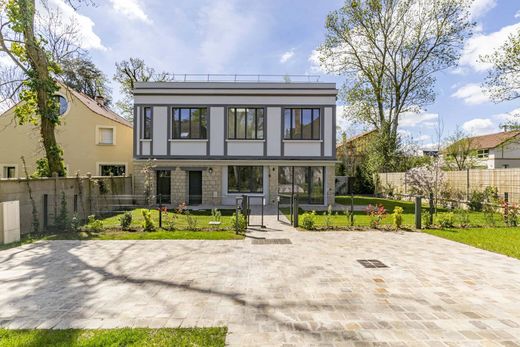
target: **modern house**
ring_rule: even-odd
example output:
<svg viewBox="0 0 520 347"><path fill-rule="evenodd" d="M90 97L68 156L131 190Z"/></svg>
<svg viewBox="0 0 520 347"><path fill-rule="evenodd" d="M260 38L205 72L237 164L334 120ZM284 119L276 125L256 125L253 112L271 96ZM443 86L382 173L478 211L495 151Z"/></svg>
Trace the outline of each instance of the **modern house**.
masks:
<svg viewBox="0 0 520 347"><path fill-rule="evenodd" d="M490 169L511 168L520 168L520 131L509 131L472 137L469 138L470 146L477 154L476 165L481 167Z"/></svg>
<svg viewBox="0 0 520 347"><path fill-rule="evenodd" d="M145 182L153 181L152 188L154 195L161 196L162 202L174 204L185 202L191 205L232 205L237 197L243 194L260 197L250 202L260 204L262 196L266 204L275 204L279 193L297 193L300 204L330 204L334 202L334 168L336 160L336 134L335 119L337 90L334 83L302 82L209 82L137 82L134 91L135 104L134 159L135 186L136 192L145 189Z"/></svg>
<svg viewBox="0 0 520 347"><path fill-rule="evenodd" d="M132 124L110 110L105 104L102 98L94 100L84 94L75 91L69 88L62 87L56 96L59 100L61 123L56 129L56 137L58 142L64 150L64 161L69 175L90 173L95 176L122 175L130 174L133 169L132 138L133 128ZM45 155L40 139L39 127L32 124L17 125L13 107L0 115L0 178L9 178L26 177L21 159L24 155L28 173L32 174L36 168L35 162Z"/></svg>

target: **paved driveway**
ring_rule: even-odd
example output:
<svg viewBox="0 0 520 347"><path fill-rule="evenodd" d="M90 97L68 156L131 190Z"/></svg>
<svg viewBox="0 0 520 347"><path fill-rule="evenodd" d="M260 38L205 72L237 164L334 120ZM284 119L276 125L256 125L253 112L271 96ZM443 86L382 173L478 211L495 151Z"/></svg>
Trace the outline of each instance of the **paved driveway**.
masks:
<svg viewBox="0 0 520 347"><path fill-rule="evenodd" d="M269 238L289 238L293 244L253 245L251 239L240 241L68 241L43 242L0 252L0 326L12 328L63 328L67 327L104 328L127 326L173 327L212 326L229 326L228 344L237 346L316 345L383 345L434 346L457 345L520 346L520 261L424 234L367 232L337 233L304 233L292 231L266 232ZM378 259L390 267L382 269L365 269L356 259Z"/></svg>

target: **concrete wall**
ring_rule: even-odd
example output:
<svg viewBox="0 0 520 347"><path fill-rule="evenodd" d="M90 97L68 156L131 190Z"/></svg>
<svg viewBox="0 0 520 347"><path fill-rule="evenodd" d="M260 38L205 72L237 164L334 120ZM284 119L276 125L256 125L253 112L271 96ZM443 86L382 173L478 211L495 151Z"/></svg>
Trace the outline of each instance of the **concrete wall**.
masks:
<svg viewBox="0 0 520 347"><path fill-rule="evenodd" d="M44 207L45 195L47 195L47 219L49 227L54 224L55 216L59 213L63 191L65 195L69 219L74 215L74 200L77 195L77 215L84 220L90 214L94 214L98 211L104 211L110 209L113 202L110 197L114 195L132 195L132 177L94 177L89 177L50 178L25 180L19 179L0 180L0 202L19 200L20 206L21 234L32 232L32 204L29 195L29 186L36 206L40 230L44 231Z"/></svg>
<svg viewBox="0 0 520 347"><path fill-rule="evenodd" d="M482 191L488 186L497 187L499 194L502 195L507 192L511 201L520 202L520 169L477 169L466 171L449 171L444 173L446 183L450 185L452 189L459 191L466 195L475 190ZM379 174L380 182L383 186L392 186L398 194L409 194L410 190L405 181L405 173L401 172L399 173L383 173Z"/></svg>

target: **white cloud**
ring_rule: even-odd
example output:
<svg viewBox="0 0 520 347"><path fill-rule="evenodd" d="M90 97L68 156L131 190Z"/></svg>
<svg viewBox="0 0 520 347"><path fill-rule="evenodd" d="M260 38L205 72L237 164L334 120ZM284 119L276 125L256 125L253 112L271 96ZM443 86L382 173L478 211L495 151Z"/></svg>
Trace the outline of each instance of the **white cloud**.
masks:
<svg viewBox="0 0 520 347"><path fill-rule="evenodd" d="M140 4L139 0L110 0L113 8L116 12L121 14L129 19L141 21L147 23L151 23L150 19L144 11Z"/></svg>
<svg viewBox="0 0 520 347"><path fill-rule="evenodd" d="M487 118L476 118L471 120L470 120L463 123L462 128L463 130L472 135L481 135L496 132L498 129L497 124L492 121L491 119Z"/></svg>
<svg viewBox="0 0 520 347"><path fill-rule="evenodd" d="M474 20L480 17L481 17L490 10L496 6L497 1L495 0L474 0L472 4L470 9L471 17Z"/></svg>
<svg viewBox="0 0 520 347"><path fill-rule="evenodd" d="M212 73L218 73L229 67L229 61L245 51L244 47L253 43L252 36L258 34L258 28L262 28L261 18L252 11L244 8L238 9L234 0L214 0L200 10L198 26L202 36L200 47L201 57L207 70Z"/></svg>
<svg viewBox="0 0 520 347"><path fill-rule="evenodd" d="M514 16L514 18L520 18L520 10L516 12Z"/></svg>
<svg viewBox="0 0 520 347"><path fill-rule="evenodd" d="M280 63L285 63L287 62L294 57L295 53L294 49L292 49L282 54L280 58Z"/></svg>
<svg viewBox="0 0 520 347"><path fill-rule="evenodd" d="M106 50L106 47L102 43L100 38L93 30L95 23L88 17L80 14L69 5L62 0L51 0L49 3L49 8L57 9L60 13L64 24L68 24L72 21L77 28L80 41L80 46L84 49L93 49Z"/></svg>
<svg viewBox="0 0 520 347"><path fill-rule="evenodd" d="M462 55L459 61L460 64L470 67L476 71L484 71L490 68L492 65L488 63L481 62L479 58L484 55L490 54L502 45L506 40L509 35L520 29L520 23L502 27L499 31L486 35L481 32L477 32L474 36L467 40L463 50Z"/></svg>
<svg viewBox="0 0 520 347"><path fill-rule="evenodd" d="M430 112L417 113L407 112L402 114L399 123L401 127L411 128L419 126L426 127L430 128L436 125L439 115L435 113L428 113Z"/></svg>
<svg viewBox="0 0 520 347"><path fill-rule="evenodd" d="M463 100L466 104L473 105L483 104L484 103L489 102L489 97L483 92L481 87L477 84L473 83L469 83L457 89L451 96Z"/></svg>
<svg viewBox="0 0 520 347"><path fill-rule="evenodd" d="M493 119L502 123L507 122L516 122L520 121L520 108L517 108L509 112L497 114L494 114L492 117Z"/></svg>

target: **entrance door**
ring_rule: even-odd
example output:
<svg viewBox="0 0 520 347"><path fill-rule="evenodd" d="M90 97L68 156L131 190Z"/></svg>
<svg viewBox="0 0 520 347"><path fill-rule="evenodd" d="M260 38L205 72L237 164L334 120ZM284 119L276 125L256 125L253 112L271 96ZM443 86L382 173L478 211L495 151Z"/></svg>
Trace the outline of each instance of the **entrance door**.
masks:
<svg viewBox="0 0 520 347"><path fill-rule="evenodd" d="M167 204L171 204L171 170L156 170L156 185L157 197L156 199L157 203Z"/></svg>
<svg viewBox="0 0 520 347"><path fill-rule="evenodd" d="M198 205L202 204L202 171L189 171L189 205Z"/></svg>

